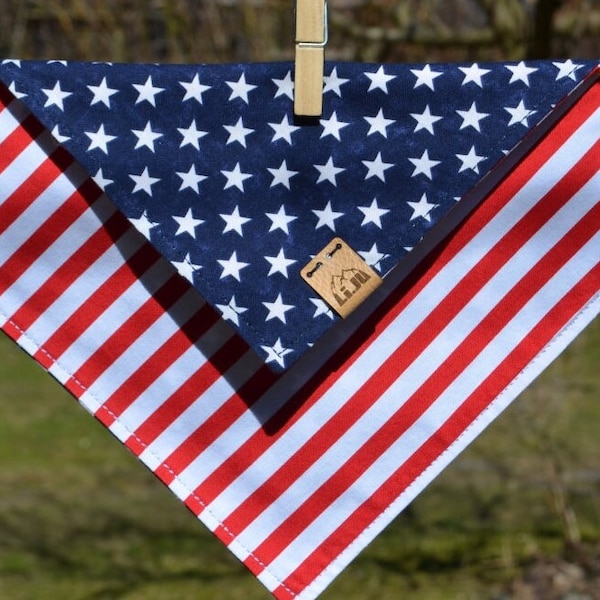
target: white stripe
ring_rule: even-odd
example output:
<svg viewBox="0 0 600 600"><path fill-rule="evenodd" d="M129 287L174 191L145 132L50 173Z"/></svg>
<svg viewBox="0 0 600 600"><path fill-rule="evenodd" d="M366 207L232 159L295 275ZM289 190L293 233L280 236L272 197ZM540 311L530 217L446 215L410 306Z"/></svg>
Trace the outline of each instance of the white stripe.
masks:
<svg viewBox="0 0 600 600"><path fill-rule="evenodd" d="M0 143L4 142L13 132L21 126L21 122L25 120L30 113L25 108L23 104L19 102L12 102L6 107L2 104L0 104Z"/></svg>

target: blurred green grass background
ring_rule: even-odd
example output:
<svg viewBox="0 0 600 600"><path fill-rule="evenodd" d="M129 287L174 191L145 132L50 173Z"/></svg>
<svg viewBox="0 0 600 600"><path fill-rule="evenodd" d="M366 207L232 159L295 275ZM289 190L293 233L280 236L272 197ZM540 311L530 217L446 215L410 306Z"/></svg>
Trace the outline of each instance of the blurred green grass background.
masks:
<svg viewBox="0 0 600 600"><path fill-rule="evenodd" d="M596 320L529 390L411 505L324 593L323 600L382 600L404 598L415 600L600 600L600 371L600 321ZM173 496L47 375L7 339L0 337L0 600L68 600L265 599L269 595ZM293 50L291 0L208 0L0 1L0 54L8 57L127 61L202 62L291 59ZM352 60L452 60L517 59L552 52L554 56L600 57L600 2L593 0L539 1L529 0L421 0L332 0L332 39L328 57ZM535 10L543 5L552 14L549 23Z"/></svg>

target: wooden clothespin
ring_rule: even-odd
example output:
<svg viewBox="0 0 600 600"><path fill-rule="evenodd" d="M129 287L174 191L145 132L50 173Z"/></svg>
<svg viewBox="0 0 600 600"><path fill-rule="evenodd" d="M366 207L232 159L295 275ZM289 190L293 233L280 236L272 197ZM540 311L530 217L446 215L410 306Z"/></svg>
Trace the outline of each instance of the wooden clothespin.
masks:
<svg viewBox="0 0 600 600"><path fill-rule="evenodd" d="M324 62L325 47L328 41L327 8L326 0L296 0L295 72L294 89L294 111L297 116L317 117L322 115Z"/></svg>

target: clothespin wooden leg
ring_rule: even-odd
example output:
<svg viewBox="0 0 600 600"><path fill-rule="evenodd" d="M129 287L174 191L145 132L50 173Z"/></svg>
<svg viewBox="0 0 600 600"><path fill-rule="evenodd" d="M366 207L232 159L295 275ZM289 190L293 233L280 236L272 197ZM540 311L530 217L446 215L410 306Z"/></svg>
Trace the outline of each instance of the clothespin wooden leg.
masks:
<svg viewBox="0 0 600 600"><path fill-rule="evenodd" d="M296 37L295 60L294 103L294 113L299 116L320 116L322 112L322 105L325 46L327 42L327 8L325 0L297 0L296 7Z"/></svg>

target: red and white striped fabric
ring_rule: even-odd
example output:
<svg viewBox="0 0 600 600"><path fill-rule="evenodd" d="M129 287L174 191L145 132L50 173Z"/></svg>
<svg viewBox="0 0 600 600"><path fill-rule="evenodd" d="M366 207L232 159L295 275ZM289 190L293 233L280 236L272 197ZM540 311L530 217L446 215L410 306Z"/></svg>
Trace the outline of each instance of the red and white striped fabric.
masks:
<svg viewBox="0 0 600 600"><path fill-rule="evenodd" d="M393 518L530 383L600 310L600 89L598 82L472 214L445 245L430 255L330 359L306 378L306 360L283 375L274 375L232 330L156 252L5 88L1 91L0 134L0 321L2 328L61 382L159 477L249 568L277 598L315 598L345 566Z"/></svg>

